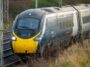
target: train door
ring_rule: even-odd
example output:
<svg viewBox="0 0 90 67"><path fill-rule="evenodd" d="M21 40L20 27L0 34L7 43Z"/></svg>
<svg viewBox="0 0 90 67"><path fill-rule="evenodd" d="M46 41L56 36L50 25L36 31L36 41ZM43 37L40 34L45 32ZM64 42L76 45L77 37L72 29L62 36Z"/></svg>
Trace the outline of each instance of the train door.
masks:
<svg viewBox="0 0 90 67"><path fill-rule="evenodd" d="M75 11L73 13L74 17L73 15L73 28L72 37L73 37L77 36L79 31L80 31L79 26L80 26L78 22L79 22L78 18L79 20L78 16L78 12L76 11Z"/></svg>
<svg viewBox="0 0 90 67"><path fill-rule="evenodd" d="M48 41L54 39L56 36L57 38L57 23L56 14L51 14L53 15L48 15L46 21L46 28L45 35Z"/></svg>
<svg viewBox="0 0 90 67"><path fill-rule="evenodd" d="M74 23L73 25L74 20L72 19L74 19L74 15L73 12L66 12L62 13L58 13L58 18L57 16L58 21L58 25L59 29L58 27L59 35L60 39L66 42L63 43L69 42L71 38L73 30L73 27Z"/></svg>

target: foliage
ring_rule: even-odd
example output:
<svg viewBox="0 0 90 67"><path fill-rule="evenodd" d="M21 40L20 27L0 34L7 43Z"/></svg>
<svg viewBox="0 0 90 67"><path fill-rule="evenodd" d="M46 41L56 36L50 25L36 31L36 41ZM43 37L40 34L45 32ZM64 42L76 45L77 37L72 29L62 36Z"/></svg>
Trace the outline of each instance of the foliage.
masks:
<svg viewBox="0 0 90 67"><path fill-rule="evenodd" d="M10 13L10 17L15 18L16 15L20 13L20 12L24 10L23 8L15 7L11 7L9 13L10 11L9 15Z"/></svg>
<svg viewBox="0 0 90 67"><path fill-rule="evenodd" d="M54 6L58 6L58 0L38 0L39 2L39 7L47 7Z"/></svg>

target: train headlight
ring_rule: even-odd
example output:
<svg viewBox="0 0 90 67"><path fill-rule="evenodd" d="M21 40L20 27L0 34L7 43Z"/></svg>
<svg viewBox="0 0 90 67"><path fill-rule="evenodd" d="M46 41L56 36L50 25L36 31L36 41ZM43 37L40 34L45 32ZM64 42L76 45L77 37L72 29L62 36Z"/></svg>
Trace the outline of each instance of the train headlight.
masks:
<svg viewBox="0 0 90 67"><path fill-rule="evenodd" d="M16 37L13 36L12 39L14 41L16 41Z"/></svg>

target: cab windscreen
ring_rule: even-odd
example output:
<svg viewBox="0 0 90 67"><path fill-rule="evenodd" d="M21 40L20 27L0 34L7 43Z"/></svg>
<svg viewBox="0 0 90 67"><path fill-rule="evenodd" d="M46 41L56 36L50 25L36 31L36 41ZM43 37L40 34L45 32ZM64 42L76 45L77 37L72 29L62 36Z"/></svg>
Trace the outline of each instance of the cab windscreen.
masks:
<svg viewBox="0 0 90 67"><path fill-rule="evenodd" d="M14 31L16 34L18 36L22 38L30 38L34 36L39 32L40 24L40 20L35 18L19 18L16 22L15 24Z"/></svg>

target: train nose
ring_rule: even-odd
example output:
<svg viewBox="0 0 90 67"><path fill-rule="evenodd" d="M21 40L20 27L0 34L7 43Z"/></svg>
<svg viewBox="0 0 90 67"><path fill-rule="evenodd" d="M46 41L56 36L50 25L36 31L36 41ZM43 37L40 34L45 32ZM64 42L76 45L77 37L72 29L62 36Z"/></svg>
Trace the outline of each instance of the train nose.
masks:
<svg viewBox="0 0 90 67"><path fill-rule="evenodd" d="M34 38L27 39L23 39L19 38L16 37L17 40L16 41L12 41L12 44L14 53L36 53L37 48L38 44L38 42L34 40Z"/></svg>

